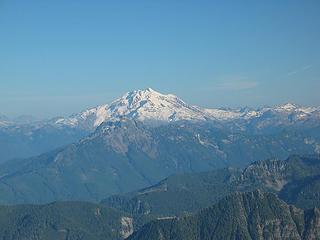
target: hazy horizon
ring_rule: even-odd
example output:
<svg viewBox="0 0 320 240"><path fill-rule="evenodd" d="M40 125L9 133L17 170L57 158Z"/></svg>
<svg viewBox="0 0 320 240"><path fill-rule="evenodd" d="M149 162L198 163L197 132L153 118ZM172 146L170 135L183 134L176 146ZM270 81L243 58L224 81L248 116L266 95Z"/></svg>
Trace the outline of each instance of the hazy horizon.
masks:
<svg viewBox="0 0 320 240"><path fill-rule="evenodd" d="M13 119L18 118L31 118L34 120L41 120L48 119L56 117L66 117L86 110L92 108L102 105L111 103L115 100L121 97L127 93L129 93L127 92L126 92L121 95L107 102L102 102L99 104L94 105L85 107L72 112L63 114L61 113L48 115L46 116L41 116L33 115L32 113L22 114L18 114L20 113L9 115L11 114L0 114ZM284 102L277 104L270 105L267 104L259 106L242 105L230 107L232 106L216 106L210 107L198 105L188 102L186 102L188 105L195 106L195 105L200 107L207 108L228 109L232 109L234 110L242 108L248 108L257 109L265 107L273 107L288 104L293 104L298 106L307 107L319 107L319 105L304 105L288 101L290 102ZM172 94L176 95L174 93L170 92L165 93L157 91L157 89L151 88L154 90L162 94ZM146 90L147 88L143 89L137 89L128 92L130 92L137 90Z"/></svg>

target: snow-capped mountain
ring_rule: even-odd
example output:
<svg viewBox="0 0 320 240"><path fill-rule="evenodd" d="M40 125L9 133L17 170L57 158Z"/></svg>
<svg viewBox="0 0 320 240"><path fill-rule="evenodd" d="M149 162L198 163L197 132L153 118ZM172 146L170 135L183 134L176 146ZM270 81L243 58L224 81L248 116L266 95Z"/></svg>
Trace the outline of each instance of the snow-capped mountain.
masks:
<svg viewBox="0 0 320 240"><path fill-rule="evenodd" d="M315 107L304 107L289 103L283 105L281 105L274 108L274 111L284 114L290 115L296 119L303 119L313 114L313 115L317 115L319 116L320 109Z"/></svg>
<svg viewBox="0 0 320 240"><path fill-rule="evenodd" d="M136 90L125 94L125 95L114 101L109 105L107 104L92 108L67 118L61 118L55 119L55 124L75 126L79 126L87 128L93 128L98 126L103 122L113 119L127 118L146 122L150 121L167 122L181 120L205 120L212 117L212 113L207 112L199 107L191 106L187 104L176 96L171 94L162 94L150 88L143 90Z"/></svg>
<svg viewBox="0 0 320 240"><path fill-rule="evenodd" d="M183 120L195 121L218 120L229 120L246 116L248 116L253 113L237 110L207 109L196 106L189 105L173 94L162 94L150 88L143 90L137 90L127 93L118 99L112 102L110 105L106 104L86 110L80 113L67 118L58 118L54 119L54 124L62 125L77 126L85 128L94 128L98 126L103 122L110 120L118 120L122 118L125 118L137 120L144 122L155 122L162 123Z"/></svg>
<svg viewBox="0 0 320 240"><path fill-rule="evenodd" d="M143 90L137 90L129 92L109 104L104 104L67 117L57 117L47 121L20 121L0 116L0 127L28 125L31 125L38 129L48 125L52 127L63 128L76 128L88 131L92 131L103 122L113 120L118 120L122 118L126 118L154 124L167 123L183 120L190 121L213 121L223 124L236 125L241 128L249 126L260 129L269 126L289 125L307 121L314 123L320 122L320 108L312 107L304 107L289 103L273 107L265 107L257 109L248 108L232 109L223 109L215 108L211 109L190 105L185 102L173 94L162 94L150 88Z"/></svg>
<svg viewBox="0 0 320 240"><path fill-rule="evenodd" d="M127 93L123 96L109 104L101 105L84 111L78 114L73 115L67 118L56 118L51 121L52 125L78 127L85 129L94 129L103 122L110 120L118 120L122 118L137 120L144 122L163 123L182 120L197 121L218 121L222 122L239 121L244 121L248 122L273 118L278 120L280 118L287 121L303 121L312 116L316 116L320 119L319 109L311 107L302 107L289 103L274 107L266 107L255 110L255 109L244 108L232 110L228 109L208 109L195 106L189 105L175 95L169 94L162 94L150 88L143 90L137 90Z"/></svg>

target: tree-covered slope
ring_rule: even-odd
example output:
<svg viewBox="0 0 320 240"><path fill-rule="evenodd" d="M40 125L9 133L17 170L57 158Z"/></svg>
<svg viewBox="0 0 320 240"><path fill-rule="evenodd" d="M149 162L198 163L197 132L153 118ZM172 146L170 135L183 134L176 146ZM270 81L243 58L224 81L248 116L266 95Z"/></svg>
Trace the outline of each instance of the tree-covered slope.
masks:
<svg viewBox="0 0 320 240"><path fill-rule="evenodd" d="M177 216L187 213L191 213L202 208L208 207L216 203L222 198L236 191L250 191L258 189L279 194L279 197L289 203L294 204L304 209L315 207L320 207L320 188L319 184L320 174L320 157L317 155L310 155L302 156L294 155L285 160L274 160L274 159L259 161L251 164L243 170L239 169L226 168L202 173L184 174L174 175L167 178L155 185L148 188L126 194L112 196L104 200L103 203L109 206L134 214L143 214L152 218L172 216Z"/></svg>
<svg viewBox="0 0 320 240"><path fill-rule="evenodd" d="M304 211L288 205L280 200L274 195L270 193L263 193L259 191L244 193L237 193L229 196L212 207L205 209L194 215L180 218L164 219L157 220L145 225L138 231L129 237L130 240L195 240L234 239L320 239L320 213L319 209L315 209L308 211Z"/></svg>
<svg viewBox="0 0 320 240"><path fill-rule="evenodd" d="M114 195L102 201L102 203L117 209L128 212L132 214L139 214L157 216L170 216L179 215L184 213L196 211L200 209L211 205L232 192L236 191L236 188L230 184L232 181L240 176L241 170L226 168L203 173L181 174L171 176L165 179L153 186L130 193L119 195Z"/></svg>
<svg viewBox="0 0 320 240"><path fill-rule="evenodd" d="M319 195L320 191L319 182L320 159L318 155L299 156L295 155L285 160L265 160L253 163L243 170L232 168L228 168L200 173L179 174L171 176L163 180L156 185L133 192L109 197L100 204L73 202L59 202L42 205L28 205L6 206L0 207L0 239L52 239L119 239L123 236L128 236L134 228L137 232L132 239L160 239L185 239L260 239L302 239L308 239L318 233L319 210L301 210L288 206L272 194L265 194L261 191L267 191L275 193L288 203L292 203L304 209L320 206ZM253 193L239 193L259 189ZM157 219L162 221L153 221Z"/></svg>
<svg viewBox="0 0 320 240"><path fill-rule="evenodd" d="M102 205L82 202L57 202L45 205L30 205L0 206L0 239L7 239L22 240L26 239L31 240L82 240L86 239L95 240L111 240L122 239L130 234L133 230L132 219L128 216L117 211Z"/></svg>

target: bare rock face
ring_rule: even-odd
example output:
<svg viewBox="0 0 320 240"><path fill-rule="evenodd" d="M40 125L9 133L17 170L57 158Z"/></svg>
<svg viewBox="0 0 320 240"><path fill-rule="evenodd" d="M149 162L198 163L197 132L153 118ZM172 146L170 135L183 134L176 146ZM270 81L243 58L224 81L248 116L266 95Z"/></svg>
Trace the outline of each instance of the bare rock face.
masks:
<svg viewBox="0 0 320 240"><path fill-rule="evenodd" d="M303 179L307 174L309 177L313 176L317 176L319 172L319 159L315 154L314 156L302 157L292 155L287 160L283 160L273 159L255 162L249 165L243 172L237 183L244 185L247 183L260 185L265 187L265 188L274 192L278 192L282 190L285 185L289 182L295 180Z"/></svg>
<svg viewBox="0 0 320 240"><path fill-rule="evenodd" d="M109 146L117 152L125 155L129 150L129 146L137 146L146 154L151 158L155 158L157 153L156 145L152 136L150 132L143 127L138 123L134 121L130 121L126 119L122 119L122 120L115 122L112 121L102 124L96 134L100 134L104 141L107 146Z"/></svg>
<svg viewBox="0 0 320 240"><path fill-rule="evenodd" d="M133 222L133 218L127 217L122 217L121 220L121 228L120 235L125 239L129 237L133 232L134 231Z"/></svg>

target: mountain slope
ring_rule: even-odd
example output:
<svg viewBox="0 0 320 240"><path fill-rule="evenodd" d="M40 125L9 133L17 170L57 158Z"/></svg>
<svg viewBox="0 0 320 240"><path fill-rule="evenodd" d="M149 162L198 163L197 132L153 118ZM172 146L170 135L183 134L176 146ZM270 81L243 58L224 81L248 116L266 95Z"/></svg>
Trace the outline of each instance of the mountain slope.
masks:
<svg viewBox="0 0 320 240"><path fill-rule="evenodd" d="M314 176L306 177L300 180L291 182L286 185L279 193L279 197L285 201L298 207L306 209L314 207L320 207L320 175L316 175Z"/></svg>
<svg viewBox="0 0 320 240"><path fill-rule="evenodd" d="M18 158L25 158L41 154L66 145L76 142L80 139L88 135L88 132L78 128L62 127L56 127L49 125L34 126L32 125L21 125L17 126L14 125L3 128L0 127L0 163L13 159Z"/></svg>
<svg viewBox="0 0 320 240"><path fill-rule="evenodd" d="M292 152L304 154L315 151L315 146L304 142L305 137L302 133L290 132L273 135L248 135L241 133L233 133L216 128L212 125L186 122L177 122L152 128L140 122L124 119L113 122L106 122L100 125L95 132L77 143L37 157L16 161L11 161L0 166L0 192L1 196L0 203L43 203L58 200L85 200L98 201L112 194L123 193L149 186L172 174L178 173L207 171L228 166L243 166L260 158L266 158L275 157L284 158Z"/></svg>
<svg viewBox="0 0 320 240"><path fill-rule="evenodd" d="M245 193L237 193L228 197L212 207L201 211L196 215L178 218L158 220L145 225L138 231L129 237L130 240L142 240L146 239L151 240L169 239L174 240L188 240L239 239L318 239L320 236L320 212L318 208L311 211L304 211L288 205L278 199L275 195L268 193L263 193L259 191Z"/></svg>
<svg viewBox="0 0 320 240"><path fill-rule="evenodd" d="M101 205L82 202L57 202L45 205L29 205L7 206L0 206L0 239L11 239L20 240L24 239L33 240L79 240L84 239L97 240L106 239L113 240L122 239L127 236L133 231L132 218L114 210Z"/></svg>
<svg viewBox="0 0 320 240"><path fill-rule="evenodd" d="M125 194L112 196L102 201L105 205L133 214L141 214L150 218L180 216L186 213L191 213L216 203L226 196L237 191L252 191L256 189L276 193L282 199L288 203L297 205L301 208L306 209L316 207L320 207L320 187L319 183L320 175L320 156L298 156L294 155L285 160L268 160L260 161L250 164L245 170L226 168L202 173L182 174L170 176L153 186L133 192Z"/></svg>
<svg viewBox="0 0 320 240"><path fill-rule="evenodd" d="M43 205L32 205L4 206L0 207L0 238L11 239L119 239L130 234L134 228L137 232L131 239L257 239L302 239L319 238L320 222L320 213L318 209L304 211L288 205L278 199L272 194L263 193L259 190L253 193L233 194L237 191L250 191L257 189L274 192L287 202L300 204L303 209L320 205L319 197L320 190L319 183L320 157L315 155L311 156L298 156L294 155L284 161L280 160L266 160L253 163L244 170L228 168L209 172L188 174L178 174L165 179L153 186L134 192L110 197L100 204L73 202L54 203ZM26 174L33 169L27 165L21 165ZM217 204L196 214L199 209L211 206ZM135 136L131 136L137 141L143 141ZM37 188L36 181L32 188ZM79 187L74 183L73 188ZM43 167L47 163L43 161Z"/></svg>
<svg viewBox="0 0 320 240"><path fill-rule="evenodd" d="M171 142L171 149L176 151L176 156L171 156L164 146L170 145L167 138L157 140L152 132L139 123L131 121L122 121L118 122L109 122L101 125L97 131L77 144L73 144L65 148L27 160L13 161L1 166L0 189L3 203L21 202L44 202L56 200L99 200L111 194L130 191L148 186L173 173L181 171L199 171L225 164L221 161L209 161L210 151L198 143L191 145L195 141L190 139L191 143L180 146L179 142ZM190 160L198 156L197 162L190 166ZM182 153L187 147L191 147L192 152ZM178 155L185 155L179 159Z"/></svg>
<svg viewBox="0 0 320 240"><path fill-rule="evenodd" d="M103 204L132 214L138 214L148 216L152 218L160 217L177 216L188 212L188 213L197 211L202 208L210 206L229 194L236 191L236 187L231 185L232 181L241 176L241 171L237 169L232 169L222 169L199 173L181 174L171 176L150 187L133 192L119 195L112 196L102 201Z"/></svg>

